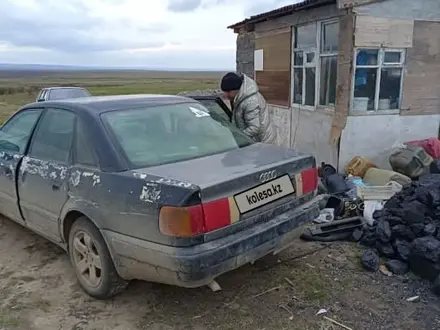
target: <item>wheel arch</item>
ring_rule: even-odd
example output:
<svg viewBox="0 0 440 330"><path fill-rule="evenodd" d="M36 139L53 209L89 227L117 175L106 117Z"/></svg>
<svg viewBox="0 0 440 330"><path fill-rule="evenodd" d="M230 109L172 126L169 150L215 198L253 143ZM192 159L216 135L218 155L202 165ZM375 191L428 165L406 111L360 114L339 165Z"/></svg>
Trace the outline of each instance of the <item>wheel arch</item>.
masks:
<svg viewBox="0 0 440 330"><path fill-rule="evenodd" d="M72 253L74 249L70 250L69 247L73 242L72 237L68 237L72 235L71 231L75 223L79 220L80 230L83 230L90 235L94 236L98 235L99 236L94 238L98 240L101 247L103 246L104 250L98 250L103 253L100 257L109 255L104 259L106 263L108 272L106 283L103 290L107 290L103 293L101 289L95 292L82 282L77 272L77 276L81 286L89 295L98 299L107 299L122 291L126 288L128 281L122 278L118 269L116 266L113 251L110 247L106 238L101 231L101 230L92 219L83 213L77 210L69 210L63 220L63 236L65 236L67 241L66 247L72 264L77 268L75 259Z"/></svg>
<svg viewBox="0 0 440 330"><path fill-rule="evenodd" d="M72 209L68 210L62 218L60 225L60 231L62 238L63 242L67 244L67 248L68 246L69 234L71 229L73 225L76 220L82 217L86 218L89 221L100 231L100 227L94 219L88 214L82 210L74 208L75 209ZM106 241L104 236L104 241ZM108 246L107 242L106 243Z"/></svg>
<svg viewBox="0 0 440 330"><path fill-rule="evenodd" d="M67 243L70 230L71 229L73 224L77 219L81 217L84 217L89 218L82 213L82 212L75 210L70 210L66 215L63 220L61 224L62 233L62 237L63 241Z"/></svg>

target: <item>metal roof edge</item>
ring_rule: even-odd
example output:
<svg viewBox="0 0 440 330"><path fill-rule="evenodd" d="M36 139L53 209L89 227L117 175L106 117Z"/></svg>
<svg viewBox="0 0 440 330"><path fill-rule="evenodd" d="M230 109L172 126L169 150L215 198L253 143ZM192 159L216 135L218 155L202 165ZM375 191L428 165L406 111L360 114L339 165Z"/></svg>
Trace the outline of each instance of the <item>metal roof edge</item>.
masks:
<svg viewBox="0 0 440 330"><path fill-rule="evenodd" d="M226 28L231 29L235 29L244 26L248 24L253 24L261 22L267 20L288 15L296 11L304 10L319 7L330 4L336 4L338 0L305 0L295 4L289 5L273 10L252 16L244 20L237 23L231 25Z"/></svg>

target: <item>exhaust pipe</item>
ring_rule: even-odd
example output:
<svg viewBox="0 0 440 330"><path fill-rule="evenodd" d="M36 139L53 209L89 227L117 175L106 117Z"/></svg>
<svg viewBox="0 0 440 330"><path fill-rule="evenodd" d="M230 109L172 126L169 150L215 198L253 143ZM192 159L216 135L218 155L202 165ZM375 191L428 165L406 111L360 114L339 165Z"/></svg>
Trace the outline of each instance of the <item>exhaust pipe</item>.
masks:
<svg viewBox="0 0 440 330"><path fill-rule="evenodd" d="M213 292L217 292L222 290L219 284L214 280L212 282L208 284L208 286Z"/></svg>

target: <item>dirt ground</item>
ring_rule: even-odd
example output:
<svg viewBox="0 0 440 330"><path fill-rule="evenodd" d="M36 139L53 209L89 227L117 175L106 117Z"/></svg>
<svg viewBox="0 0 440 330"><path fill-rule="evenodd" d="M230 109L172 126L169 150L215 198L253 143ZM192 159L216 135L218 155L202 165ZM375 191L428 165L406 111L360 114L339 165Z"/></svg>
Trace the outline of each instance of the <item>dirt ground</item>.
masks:
<svg viewBox="0 0 440 330"><path fill-rule="evenodd" d="M359 263L360 250L353 244L343 243L328 245L301 242L276 257L272 256L223 276L218 281L224 290L215 294L206 288L190 290L149 283L133 282L124 293L109 301L96 301L84 294L78 286L66 254L59 248L9 220L0 219L0 329L67 329L115 329L124 330L149 329L154 330L253 329L257 330L284 329L300 330L315 329L319 330L344 329L315 314L321 309L327 309L326 316L345 325L349 329L440 329L440 301L429 291L429 285L410 275L403 277L387 277L380 273L374 274L363 272ZM420 300L416 302L409 302L405 299L419 294Z"/></svg>

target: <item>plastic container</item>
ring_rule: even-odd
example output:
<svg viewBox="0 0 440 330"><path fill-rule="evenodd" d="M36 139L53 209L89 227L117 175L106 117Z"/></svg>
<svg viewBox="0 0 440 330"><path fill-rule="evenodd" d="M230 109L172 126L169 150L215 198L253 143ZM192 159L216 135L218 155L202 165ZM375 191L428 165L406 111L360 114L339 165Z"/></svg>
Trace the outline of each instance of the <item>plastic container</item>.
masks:
<svg viewBox="0 0 440 330"><path fill-rule="evenodd" d="M357 185L357 193L358 197L365 201L366 200L373 200L378 201L387 200L391 198L395 194L402 190L402 185L396 182L392 181L387 184L382 186L375 186Z"/></svg>
<svg viewBox="0 0 440 330"><path fill-rule="evenodd" d="M354 97L353 100L353 109L356 111L367 111L368 109L369 98L367 97Z"/></svg>
<svg viewBox="0 0 440 330"><path fill-rule="evenodd" d="M346 179L347 187L348 185L349 189L345 194L349 197L350 200L354 200L357 198L356 185L363 185L364 183L362 179L360 177L356 176L349 175Z"/></svg>
<svg viewBox="0 0 440 330"><path fill-rule="evenodd" d="M377 166L367 159L363 157L357 156L351 160L345 168L345 172L350 175L356 176L362 178L363 178L366 172L369 168L376 168Z"/></svg>
<svg viewBox="0 0 440 330"><path fill-rule="evenodd" d="M366 185L375 186L385 186L388 182L393 181L398 183L404 186L411 183L411 179L408 177L400 173L388 170L376 168L371 168L366 171L363 179Z"/></svg>
<svg viewBox="0 0 440 330"><path fill-rule="evenodd" d="M413 179L417 178L423 174L428 173L430 166L434 159L421 147L411 145L403 149L397 151L390 155L389 162L391 166L394 171L400 173L409 177Z"/></svg>
<svg viewBox="0 0 440 330"><path fill-rule="evenodd" d="M377 109L382 110L389 110L390 108L390 99L380 99L379 102L379 108Z"/></svg>

